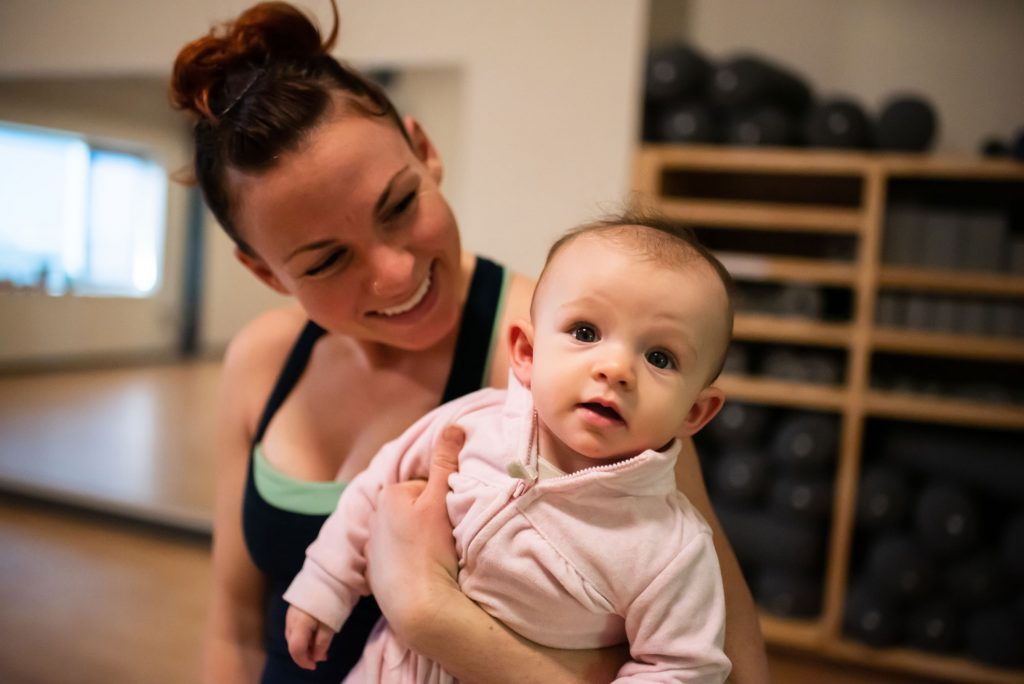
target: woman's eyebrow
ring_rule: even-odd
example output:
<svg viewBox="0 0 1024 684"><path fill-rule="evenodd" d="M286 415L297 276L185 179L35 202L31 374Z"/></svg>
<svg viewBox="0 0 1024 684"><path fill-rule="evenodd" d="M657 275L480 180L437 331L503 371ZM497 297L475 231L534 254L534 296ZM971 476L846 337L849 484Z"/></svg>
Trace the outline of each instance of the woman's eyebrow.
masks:
<svg viewBox="0 0 1024 684"><path fill-rule="evenodd" d="M388 201L391 192L397 180L403 173L409 169L408 164L397 171L392 177L384 189L377 201L374 207L374 214L379 214Z"/></svg>
<svg viewBox="0 0 1024 684"><path fill-rule="evenodd" d="M321 249L335 243L335 240L325 239L305 244L297 248L286 257L285 262L286 263L299 254L310 251Z"/></svg>

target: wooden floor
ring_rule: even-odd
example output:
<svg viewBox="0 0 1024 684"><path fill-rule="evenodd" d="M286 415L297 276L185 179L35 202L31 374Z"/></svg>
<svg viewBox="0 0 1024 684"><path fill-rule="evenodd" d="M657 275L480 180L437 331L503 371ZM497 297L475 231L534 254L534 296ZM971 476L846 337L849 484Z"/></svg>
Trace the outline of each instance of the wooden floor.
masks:
<svg viewBox="0 0 1024 684"><path fill-rule="evenodd" d="M207 531L212 503L213 462L212 435L217 364L203 363L178 366L0 377L0 489L20 494L0 494L0 684L41 684L178 683L196 681L210 566ZM818 661L808 654L771 651L773 681L784 684L908 684L927 680Z"/></svg>
<svg viewBox="0 0 1024 684"><path fill-rule="evenodd" d="M0 488L37 495L208 532L213 509L215 406L219 364L213 361L184 364L40 374L0 376Z"/></svg>

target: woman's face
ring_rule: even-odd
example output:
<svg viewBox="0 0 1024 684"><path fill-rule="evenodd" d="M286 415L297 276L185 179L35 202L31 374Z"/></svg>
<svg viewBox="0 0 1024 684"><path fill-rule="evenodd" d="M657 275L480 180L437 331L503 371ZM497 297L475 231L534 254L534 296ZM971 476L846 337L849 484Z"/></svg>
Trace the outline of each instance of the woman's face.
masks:
<svg viewBox="0 0 1024 684"><path fill-rule="evenodd" d="M258 256L235 252L251 271L276 290L296 297L312 320L331 332L354 336L361 340L411 350L430 348L454 330L459 317L465 282L460 265L460 241L454 218L439 189L443 168L434 148L416 123L409 121L412 148L395 127L384 118L352 115L331 118L314 130L297 151L284 154L272 169L255 175L229 170L228 181L235 205L234 218L241 235Z"/></svg>

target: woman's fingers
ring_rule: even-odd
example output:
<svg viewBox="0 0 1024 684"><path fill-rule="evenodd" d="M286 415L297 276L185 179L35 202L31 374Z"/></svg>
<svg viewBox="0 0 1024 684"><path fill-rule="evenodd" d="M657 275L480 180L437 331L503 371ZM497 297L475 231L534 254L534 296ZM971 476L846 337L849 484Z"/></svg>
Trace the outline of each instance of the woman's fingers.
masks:
<svg viewBox="0 0 1024 684"><path fill-rule="evenodd" d="M427 481L408 481L384 487L378 499L376 512L371 521L367 549L367 573L372 592L394 631L402 636L412 636L408 629L413 629L422 615L433 613L431 605L439 595L436 589L438 581L453 585L457 576L458 562L447 509L448 477L457 470L459 452L464 441L462 428L448 426L433 446Z"/></svg>
<svg viewBox="0 0 1024 684"><path fill-rule="evenodd" d="M462 428L456 425L448 425L443 430L441 436L435 445L431 458L426 488L420 496L435 499L444 499L449 489L447 477L458 470L458 457L465 440L465 434Z"/></svg>

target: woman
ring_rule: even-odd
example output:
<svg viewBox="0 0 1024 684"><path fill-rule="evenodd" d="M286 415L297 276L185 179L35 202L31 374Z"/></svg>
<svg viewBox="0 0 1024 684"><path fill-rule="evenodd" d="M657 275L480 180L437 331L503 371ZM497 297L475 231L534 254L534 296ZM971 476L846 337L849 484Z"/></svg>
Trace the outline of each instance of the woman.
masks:
<svg viewBox="0 0 1024 684"><path fill-rule="evenodd" d="M222 431L214 527L214 581L203 675L211 682L339 681L357 657L379 610L373 599L364 600L335 641L328 659L313 676L292 664L285 642L283 593L343 487L382 446L434 406L485 385L501 386L507 375L506 332L510 321L526 315L533 283L490 262L462 252L454 217L440 192L443 166L427 135L413 119L401 119L381 90L329 56L338 24L325 41L300 11L279 2L253 6L225 27L184 47L175 64L171 93L176 106L195 115L195 173L210 209L235 243L238 260L269 287L295 298L296 306L263 314L239 333L226 354L220 402ZM555 652L518 639L463 596L453 579L453 551L443 503L446 466L440 465L426 486L409 483L387 493L376 519L368 573L381 608L399 637L465 681L559 681L612 679L623 652ZM716 529L729 609L727 647L737 681L766 681L767 673L756 615L738 566L712 514L692 448L680 460L679 485ZM450 464L456 446L442 445L437 462Z"/></svg>

